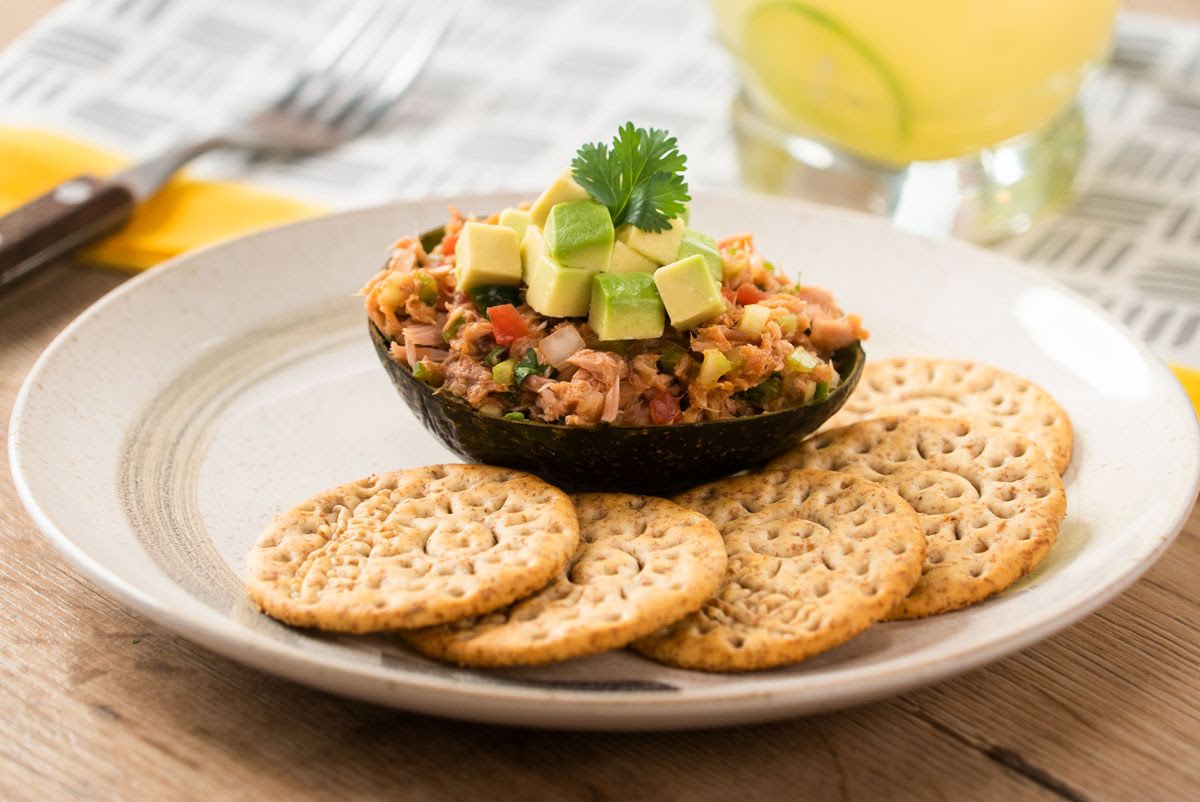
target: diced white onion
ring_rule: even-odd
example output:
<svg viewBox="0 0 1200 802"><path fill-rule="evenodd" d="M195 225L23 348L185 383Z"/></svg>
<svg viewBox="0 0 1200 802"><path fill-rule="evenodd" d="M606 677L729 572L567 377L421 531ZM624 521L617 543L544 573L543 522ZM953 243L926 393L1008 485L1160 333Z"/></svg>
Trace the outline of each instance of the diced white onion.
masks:
<svg viewBox="0 0 1200 802"><path fill-rule="evenodd" d="M556 368L561 368L570 357L587 346L575 326L569 324L561 327L540 341L538 347L547 363Z"/></svg>

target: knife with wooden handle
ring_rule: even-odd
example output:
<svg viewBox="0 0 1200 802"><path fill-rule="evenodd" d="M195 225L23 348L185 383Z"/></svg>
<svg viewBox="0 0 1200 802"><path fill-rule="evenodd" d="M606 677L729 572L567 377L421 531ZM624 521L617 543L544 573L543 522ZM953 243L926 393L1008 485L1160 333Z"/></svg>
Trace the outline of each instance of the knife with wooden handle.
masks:
<svg viewBox="0 0 1200 802"><path fill-rule="evenodd" d="M104 180L85 175L69 179L0 219L0 291L55 259L122 227L134 212L135 198L133 190L122 183Z"/></svg>

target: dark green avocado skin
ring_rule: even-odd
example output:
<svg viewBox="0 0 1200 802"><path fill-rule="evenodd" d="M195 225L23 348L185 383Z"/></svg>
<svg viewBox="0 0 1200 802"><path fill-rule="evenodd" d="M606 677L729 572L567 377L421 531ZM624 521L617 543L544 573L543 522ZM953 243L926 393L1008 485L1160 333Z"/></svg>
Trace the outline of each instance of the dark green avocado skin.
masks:
<svg viewBox="0 0 1200 802"><path fill-rule="evenodd" d="M836 352L833 360L844 380L825 400L773 413L724 421L662 426L634 427L607 426L585 427L514 421L483 416L458 399L434 391L389 357L389 343L373 324L368 324L379 359L402 397L417 416L446 446L466 460L525 470L567 490L605 490L663 496L753 467L784 453L814 431L841 408L859 380L866 357L859 343Z"/></svg>

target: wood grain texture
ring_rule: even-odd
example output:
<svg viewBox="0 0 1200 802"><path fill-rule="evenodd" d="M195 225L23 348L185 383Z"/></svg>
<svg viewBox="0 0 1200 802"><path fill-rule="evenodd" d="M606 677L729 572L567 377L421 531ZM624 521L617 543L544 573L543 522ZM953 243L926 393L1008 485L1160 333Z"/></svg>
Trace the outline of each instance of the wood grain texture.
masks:
<svg viewBox="0 0 1200 802"><path fill-rule="evenodd" d="M1195 510L1183 534L1147 576L1112 604L1054 639L1006 660L930 689L845 712L762 726L692 733L622 734L545 733L441 721L346 701L250 670L201 649L122 608L73 572L42 539L16 499L4 453L0 478L0 797L7 802L60 800L289 800L405 798L419 799L690 800L728 799L1171 800L1194 798L1200 781L1200 514ZM119 274L58 264L0 298L0 434L4 435L18 385L45 344L89 303L125 279ZM26 0L0 12L0 44L52 1ZM1130 3L1138 9L1200 13L1200 3Z"/></svg>

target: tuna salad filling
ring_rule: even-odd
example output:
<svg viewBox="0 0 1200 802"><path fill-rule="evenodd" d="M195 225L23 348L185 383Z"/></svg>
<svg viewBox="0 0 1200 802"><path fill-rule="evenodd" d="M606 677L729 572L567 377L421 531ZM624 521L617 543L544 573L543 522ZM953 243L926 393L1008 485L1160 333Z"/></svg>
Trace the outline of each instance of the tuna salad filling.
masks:
<svg viewBox="0 0 1200 802"><path fill-rule="evenodd" d="M386 265L362 290L369 319L390 342L390 357L438 393L458 398L485 416L572 426L648 426L714 421L772 412L823 399L842 380L832 362L833 353L868 337L856 315L844 314L827 289L795 283L761 256L749 234L717 241L687 226L686 187L677 173L675 200L662 190L672 176L659 180L657 215L622 204L591 174L586 145L573 163L536 201L481 219L466 219L453 207L439 243L428 252L414 236L394 242ZM622 152L674 153L674 141L663 132L625 127L619 132L609 162Z"/></svg>

